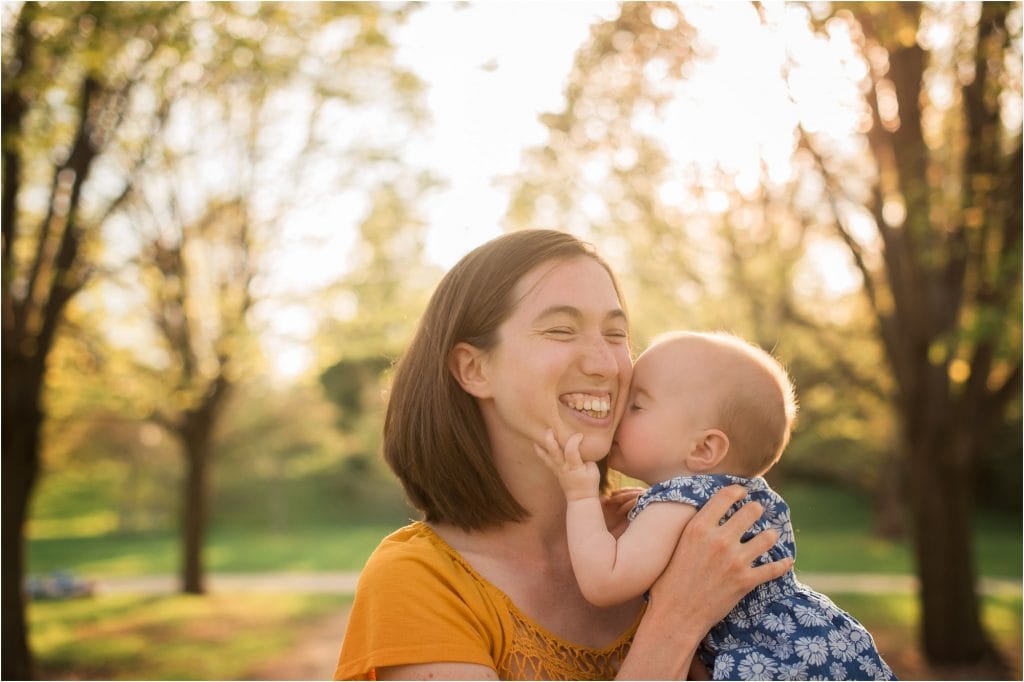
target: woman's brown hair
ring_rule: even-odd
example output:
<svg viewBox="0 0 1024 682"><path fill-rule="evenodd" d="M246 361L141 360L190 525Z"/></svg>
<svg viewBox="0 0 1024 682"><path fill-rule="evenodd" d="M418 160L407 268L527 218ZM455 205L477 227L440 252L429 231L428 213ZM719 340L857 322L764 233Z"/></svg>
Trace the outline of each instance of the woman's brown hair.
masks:
<svg viewBox="0 0 1024 682"><path fill-rule="evenodd" d="M506 488L492 460L488 434L476 399L463 390L449 370L449 356L456 343L465 342L486 351L498 344L498 327L510 316L516 304L512 294L523 276L546 261L590 257L605 268L622 303L621 291L611 269L590 244L567 233L551 230L523 230L498 237L469 252L444 276L434 292L412 340L395 369L384 423L383 456L402 484L411 504L424 513L426 521L449 523L470 531L526 518L527 512ZM606 465L601 461L602 489L605 485Z"/></svg>

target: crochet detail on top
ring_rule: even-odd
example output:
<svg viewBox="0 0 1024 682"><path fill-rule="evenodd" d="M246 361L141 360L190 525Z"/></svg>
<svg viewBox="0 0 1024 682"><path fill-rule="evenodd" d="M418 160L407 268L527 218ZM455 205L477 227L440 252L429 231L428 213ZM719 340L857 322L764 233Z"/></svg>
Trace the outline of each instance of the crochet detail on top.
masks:
<svg viewBox="0 0 1024 682"><path fill-rule="evenodd" d="M631 637L621 640L618 645L604 649L589 649L575 646L557 639L545 633L513 607L509 611L513 624L513 632L504 658L500 661L497 672L502 680L608 680L614 678L629 649Z"/></svg>

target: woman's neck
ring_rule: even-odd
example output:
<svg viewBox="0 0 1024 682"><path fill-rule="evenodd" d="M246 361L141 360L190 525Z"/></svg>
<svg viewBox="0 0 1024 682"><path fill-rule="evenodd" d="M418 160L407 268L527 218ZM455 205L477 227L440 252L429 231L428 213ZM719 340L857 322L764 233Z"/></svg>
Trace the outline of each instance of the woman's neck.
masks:
<svg viewBox="0 0 1024 682"><path fill-rule="evenodd" d="M566 501L558 482L534 453L495 453L495 464L510 493L528 513L524 519L478 530L466 531L444 523L434 524L435 530L459 552L483 554L495 557L510 556L537 562L562 561L567 547L565 521Z"/></svg>

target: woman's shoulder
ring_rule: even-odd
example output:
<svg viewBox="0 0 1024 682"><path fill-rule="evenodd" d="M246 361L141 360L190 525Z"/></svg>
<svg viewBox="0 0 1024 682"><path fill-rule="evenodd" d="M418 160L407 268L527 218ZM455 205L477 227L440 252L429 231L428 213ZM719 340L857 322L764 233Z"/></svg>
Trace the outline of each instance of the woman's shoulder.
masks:
<svg viewBox="0 0 1024 682"><path fill-rule="evenodd" d="M461 556L453 549L425 522L416 521L393 532L382 540L367 561L360 578L360 589L373 589L378 585L389 590L415 591L442 584L456 591L489 592L494 589L470 568Z"/></svg>
<svg viewBox="0 0 1024 682"><path fill-rule="evenodd" d="M417 521L392 532L382 539L368 559L363 571L385 570L393 566L401 566L408 568L416 564L429 564L446 563L446 554L433 539L433 533L427 524Z"/></svg>
<svg viewBox="0 0 1024 682"><path fill-rule="evenodd" d="M393 532L383 539L371 555L361 573L350 613L338 668L335 673L336 679L367 678L375 668L428 662L453 661L473 663L493 667L503 643L507 614L487 586L476 579L427 524L416 522Z"/></svg>

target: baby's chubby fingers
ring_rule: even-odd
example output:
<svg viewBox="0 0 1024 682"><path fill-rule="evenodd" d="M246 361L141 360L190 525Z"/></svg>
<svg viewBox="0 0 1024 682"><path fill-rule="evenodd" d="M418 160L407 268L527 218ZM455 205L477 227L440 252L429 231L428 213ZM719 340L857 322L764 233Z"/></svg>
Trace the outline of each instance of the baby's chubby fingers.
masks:
<svg viewBox="0 0 1024 682"><path fill-rule="evenodd" d="M580 451L580 446L584 436L582 433L575 433L567 439L564 451L565 460L569 465L579 466L583 465L582 457ZM550 437L554 438L553 433Z"/></svg>
<svg viewBox="0 0 1024 682"><path fill-rule="evenodd" d="M566 454L562 447L558 442L552 428L545 431L543 445L551 461L557 465L562 465L567 461Z"/></svg>
<svg viewBox="0 0 1024 682"><path fill-rule="evenodd" d="M559 465L553 456L543 447L533 442L533 448L539 459L549 468L553 470L557 469Z"/></svg>

